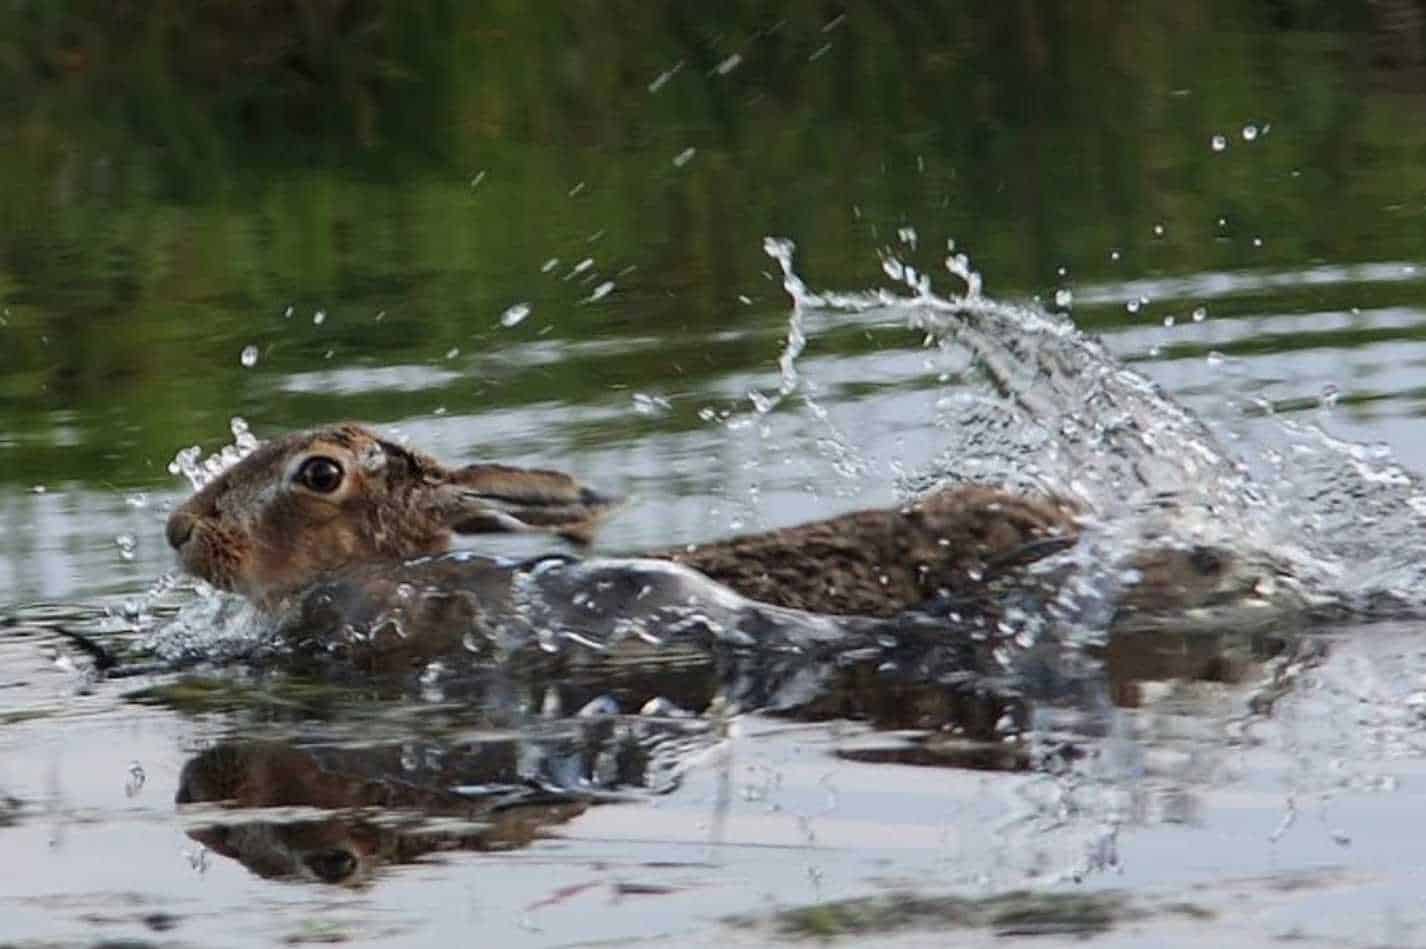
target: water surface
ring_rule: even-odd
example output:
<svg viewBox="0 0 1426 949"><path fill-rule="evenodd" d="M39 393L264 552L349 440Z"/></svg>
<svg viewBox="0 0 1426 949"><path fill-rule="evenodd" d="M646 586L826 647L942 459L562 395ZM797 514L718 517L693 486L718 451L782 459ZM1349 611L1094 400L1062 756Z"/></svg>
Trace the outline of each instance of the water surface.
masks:
<svg viewBox="0 0 1426 949"><path fill-rule="evenodd" d="M917 274L940 299L966 291L944 260L964 251L998 314L1062 314L1189 412L1267 499L1237 526L1313 567L1333 592L1417 605L1421 366L1426 360L1426 207L1421 42L1410 4L1184 3L1046 11L933 4L912 11L788 2L772 13L652 4L477 11L436 2L315 8L300 25L283 6L106 15L82 3L10 5L0 23L0 307L0 615L26 619L0 631L0 791L19 802L0 835L28 872L0 887L9 939L85 942L121 935L208 945L329 937L427 943L480 929L498 943L764 938L720 923L724 916L884 891L1125 890L1144 900L1190 899L1206 912L1119 922L1108 939L1297 938L1331 944L1412 943L1422 925L1400 828L1420 810L1420 625L1414 621L1329 627L1330 658L1297 673L1269 716L1252 712L1255 682L1153 685L1143 708L1108 713L1111 734L1092 766L1012 775L890 763L914 737L746 718L731 745L711 740L676 793L591 809L512 853L457 852L382 870L360 888L268 880L196 843L173 803L183 764L206 747L244 736L348 746L352 717L142 706L122 697L135 684L87 683L78 656L35 618L115 629L134 624L156 579L173 569L161 522L188 485L167 470L179 449L228 445L235 416L261 436L347 417L374 423L446 458L558 466L633 500L599 540L604 552L691 541L886 503L942 474L1077 489L1114 511L1118 416L1031 380L1024 390L1063 401L1017 401L986 356L1033 338L1020 316L926 338ZM795 241L794 272L826 305L795 307L765 237ZM1223 499L1223 483L1173 463L1153 467L1152 483ZM1165 435L1151 455L1177 463L1195 428L1145 397ZM429 734L422 710L376 714L384 738ZM1234 898L1244 888L1268 914L1250 926Z"/></svg>

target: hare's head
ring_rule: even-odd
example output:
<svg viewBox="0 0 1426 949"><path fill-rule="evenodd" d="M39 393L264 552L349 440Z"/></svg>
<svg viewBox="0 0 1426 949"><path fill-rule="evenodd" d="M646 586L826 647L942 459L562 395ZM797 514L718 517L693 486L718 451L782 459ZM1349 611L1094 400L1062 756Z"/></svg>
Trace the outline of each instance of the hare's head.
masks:
<svg viewBox="0 0 1426 949"><path fill-rule="evenodd" d="M446 551L453 533L548 531L579 541L587 541L596 523L618 501L588 489L561 472L485 464L449 469L431 458L389 442L361 426L348 424L293 434L264 444L175 509L167 524L167 536L187 572L269 607L326 573L354 563L418 557Z"/></svg>

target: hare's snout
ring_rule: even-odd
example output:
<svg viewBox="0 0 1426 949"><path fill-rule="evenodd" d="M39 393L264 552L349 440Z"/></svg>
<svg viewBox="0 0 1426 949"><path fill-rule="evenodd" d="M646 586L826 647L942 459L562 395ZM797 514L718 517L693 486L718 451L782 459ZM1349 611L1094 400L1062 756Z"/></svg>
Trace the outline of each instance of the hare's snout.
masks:
<svg viewBox="0 0 1426 949"><path fill-rule="evenodd" d="M166 537L171 547L180 552L193 535L197 520L193 515L180 507L169 517L166 524Z"/></svg>
<svg viewBox="0 0 1426 949"><path fill-rule="evenodd" d="M166 523L165 535L169 545L176 551L178 562L185 571L221 588L232 588L242 564L233 560L239 549L227 532L217 528L194 510L195 503L191 500L172 512Z"/></svg>

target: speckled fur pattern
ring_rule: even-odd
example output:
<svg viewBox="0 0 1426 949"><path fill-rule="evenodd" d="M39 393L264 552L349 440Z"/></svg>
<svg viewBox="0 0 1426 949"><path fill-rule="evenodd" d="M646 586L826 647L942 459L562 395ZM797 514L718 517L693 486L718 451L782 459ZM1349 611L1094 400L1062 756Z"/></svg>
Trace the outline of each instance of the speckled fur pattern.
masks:
<svg viewBox="0 0 1426 949"><path fill-rule="evenodd" d="M993 571L1002 571L1037 560L1049 549L1037 542L1058 538L1071 542L1077 531L1074 506L1058 499L1022 497L981 485L946 488L906 507L862 511L794 527L687 548L675 548L652 554L690 566L751 598L781 606L824 613L890 616L939 597L972 593Z"/></svg>

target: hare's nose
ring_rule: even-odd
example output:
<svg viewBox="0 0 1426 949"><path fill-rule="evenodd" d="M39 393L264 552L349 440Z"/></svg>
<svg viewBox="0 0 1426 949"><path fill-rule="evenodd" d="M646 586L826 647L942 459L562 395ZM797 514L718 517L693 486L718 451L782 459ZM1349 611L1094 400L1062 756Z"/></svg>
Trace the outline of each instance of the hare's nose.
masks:
<svg viewBox="0 0 1426 949"><path fill-rule="evenodd" d="M175 550L180 550L191 537L197 520L190 514L182 510L177 510L171 515L166 524L166 536L169 543Z"/></svg>

